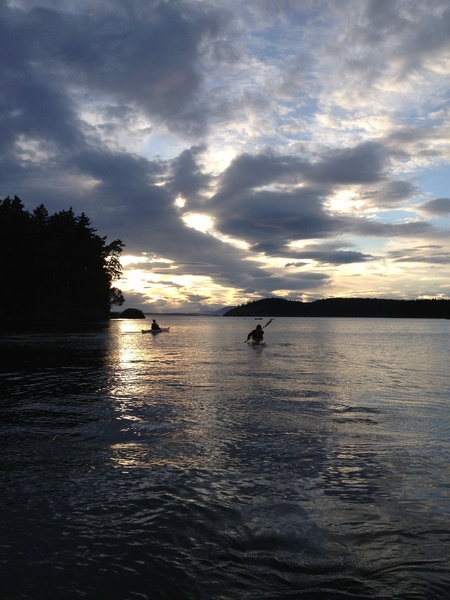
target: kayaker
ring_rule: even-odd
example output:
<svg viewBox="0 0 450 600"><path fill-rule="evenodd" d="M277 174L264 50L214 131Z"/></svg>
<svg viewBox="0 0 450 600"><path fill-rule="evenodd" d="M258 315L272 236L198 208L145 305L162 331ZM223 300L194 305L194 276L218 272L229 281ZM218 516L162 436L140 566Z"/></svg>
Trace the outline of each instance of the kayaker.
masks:
<svg viewBox="0 0 450 600"><path fill-rule="evenodd" d="M256 329L255 329L249 333L247 337L247 341L251 338L256 341L262 341L264 337L264 333L263 329L261 325L257 325Z"/></svg>
<svg viewBox="0 0 450 600"><path fill-rule="evenodd" d="M152 330L161 330L160 326L159 325L155 319L153 319L151 327Z"/></svg>

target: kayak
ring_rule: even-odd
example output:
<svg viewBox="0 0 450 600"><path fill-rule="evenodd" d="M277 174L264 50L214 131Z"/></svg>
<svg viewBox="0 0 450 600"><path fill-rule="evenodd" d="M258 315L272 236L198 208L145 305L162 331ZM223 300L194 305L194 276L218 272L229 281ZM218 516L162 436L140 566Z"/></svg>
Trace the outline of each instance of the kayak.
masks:
<svg viewBox="0 0 450 600"><path fill-rule="evenodd" d="M170 329L170 327L161 327L160 329L156 329L152 330L153 329L145 330L141 330L142 335L143 334L145 333L158 334L162 332L168 332Z"/></svg>
<svg viewBox="0 0 450 600"><path fill-rule="evenodd" d="M247 340L247 343L252 346L264 346L265 344L264 340L260 340L250 339L251 340Z"/></svg>

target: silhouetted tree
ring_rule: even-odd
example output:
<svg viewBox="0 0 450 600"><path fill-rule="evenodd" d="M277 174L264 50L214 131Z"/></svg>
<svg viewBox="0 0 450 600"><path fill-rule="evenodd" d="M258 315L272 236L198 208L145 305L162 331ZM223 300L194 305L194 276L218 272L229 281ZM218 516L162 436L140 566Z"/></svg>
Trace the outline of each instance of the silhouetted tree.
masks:
<svg viewBox="0 0 450 600"><path fill-rule="evenodd" d="M122 304L124 299L120 290L112 287L112 282L121 276L121 267L119 258L124 246L120 239L107 244L106 237L99 237L85 213L76 216L71 208L49 216L47 209L41 204L30 214L24 207L20 199L16 197L0 200L0 277L3 284L3 291L0 295L0 314L3 320L15 320L31 313L44 318L60 319L107 318L112 304Z"/></svg>
<svg viewBox="0 0 450 600"><path fill-rule="evenodd" d="M112 305L121 306L125 301L125 299L121 290L117 288L113 287L110 290L110 305Z"/></svg>

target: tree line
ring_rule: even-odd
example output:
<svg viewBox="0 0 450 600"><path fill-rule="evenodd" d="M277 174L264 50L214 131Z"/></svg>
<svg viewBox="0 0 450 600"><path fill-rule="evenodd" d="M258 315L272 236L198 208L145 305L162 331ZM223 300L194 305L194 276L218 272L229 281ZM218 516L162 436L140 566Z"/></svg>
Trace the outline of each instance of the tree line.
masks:
<svg viewBox="0 0 450 600"><path fill-rule="evenodd" d="M254 316L319 317L367 317L398 318L450 318L450 300L440 299L429 299L406 300L367 298L332 298L308 302L290 300L279 298L267 298L241 305L226 312L224 316Z"/></svg>
<svg viewBox="0 0 450 600"><path fill-rule="evenodd" d="M98 235L85 214L75 215L72 209L59 211L50 216L43 203L29 213L18 196L0 199L0 318L2 323L16 322L31 318L47 321L107 320L112 304L122 305L124 301L123 293L111 284L120 277L122 271L119 258L125 245L119 238L107 244L107 238Z"/></svg>

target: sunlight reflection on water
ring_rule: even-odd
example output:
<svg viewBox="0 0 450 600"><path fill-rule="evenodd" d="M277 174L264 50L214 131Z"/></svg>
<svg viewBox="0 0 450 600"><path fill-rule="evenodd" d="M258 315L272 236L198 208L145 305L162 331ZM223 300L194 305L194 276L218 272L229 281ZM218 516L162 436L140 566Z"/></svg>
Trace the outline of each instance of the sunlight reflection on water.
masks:
<svg viewBox="0 0 450 600"><path fill-rule="evenodd" d="M277 598L393 598L404 599L447 598L450 588L450 506L449 341L441 322L417 320L277 319L266 329L266 347L252 348L243 342L254 320L172 317L170 333L141 334L142 322L114 321L105 329L26 336L21 333L0 338L5 357L0 375L2 406L1 434L4 535L0 561L8 570L3 582L7 598L85 597L106 599L179 597L196 599ZM27 578L20 576L27 563Z"/></svg>

